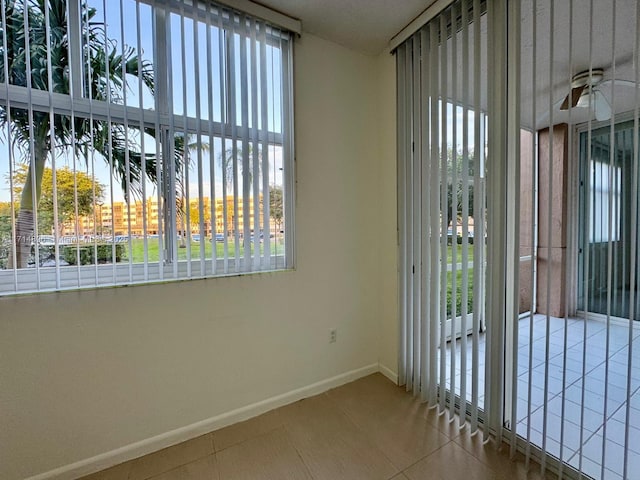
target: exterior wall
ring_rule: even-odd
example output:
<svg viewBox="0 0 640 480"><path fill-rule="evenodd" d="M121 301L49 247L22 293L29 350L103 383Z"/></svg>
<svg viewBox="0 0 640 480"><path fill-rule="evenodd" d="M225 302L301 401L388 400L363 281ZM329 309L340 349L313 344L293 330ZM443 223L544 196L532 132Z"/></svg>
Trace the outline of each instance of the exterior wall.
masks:
<svg viewBox="0 0 640 480"><path fill-rule="evenodd" d="M537 297L537 312L559 317L564 316L567 281L566 268L568 213L568 125L562 124L553 127L553 138L548 129L539 131L538 143L539 161L538 246ZM550 280L550 289L549 305L547 310L547 284ZM548 190L551 182L551 191Z"/></svg>
<svg viewBox="0 0 640 480"><path fill-rule="evenodd" d="M28 477L100 455L352 371L378 364L379 355L391 370L397 354L395 219L395 150L392 139L378 140L378 118L384 118L384 131L395 132L392 58L366 57L305 33L295 46L296 170L296 268L292 271L143 286L0 298L0 478L10 480ZM338 329L338 342L329 344L329 329ZM384 64L384 78L379 80L379 64Z"/></svg>

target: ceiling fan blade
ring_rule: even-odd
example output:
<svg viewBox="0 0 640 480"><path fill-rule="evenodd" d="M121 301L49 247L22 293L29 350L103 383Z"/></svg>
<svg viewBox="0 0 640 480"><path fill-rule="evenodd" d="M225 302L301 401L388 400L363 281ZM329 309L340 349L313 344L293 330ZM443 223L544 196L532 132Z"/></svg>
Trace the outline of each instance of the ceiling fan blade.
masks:
<svg viewBox="0 0 640 480"><path fill-rule="evenodd" d="M569 98L571 95L571 108L575 107L580 97L587 86L588 85L583 85L578 87L572 88L570 94L566 96L559 110L569 110Z"/></svg>
<svg viewBox="0 0 640 480"><path fill-rule="evenodd" d="M640 84L638 84L634 81L627 80L621 79L615 79L615 83L613 80L609 79L602 82L599 86L603 86L613 84L615 85L615 87L621 86L633 88L635 87L640 88Z"/></svg>
<svg viewBox="0 0 640 480"><path fill-rule="evenodd" d="M601 121L609 120L612 114L611 107L609 103L601 91L597 90L594 90L594 100L593 98L595 115L596 120Z"/></svg>

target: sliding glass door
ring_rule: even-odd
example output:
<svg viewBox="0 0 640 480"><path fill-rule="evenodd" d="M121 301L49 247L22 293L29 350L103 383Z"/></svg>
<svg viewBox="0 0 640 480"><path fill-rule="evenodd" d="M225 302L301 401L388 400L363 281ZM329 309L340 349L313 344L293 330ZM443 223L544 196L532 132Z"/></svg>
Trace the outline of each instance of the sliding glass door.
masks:
<svg viewBox="0 0 640 480"><path fill-rule="evenodd" d="M639 271L637 254L632 256L632 237L638 239L637 215L639 199L633 180L638 174L634 166L634 121L630 121L580 133L579 142L580 189L578 221L579 243L578 308L582 311L628 319L630 312L631 283L630 274L631 264L635 263L635 272ZM639 320L640 299L637 294L638 282L635 278L635 312L633 320Z"/></svg>

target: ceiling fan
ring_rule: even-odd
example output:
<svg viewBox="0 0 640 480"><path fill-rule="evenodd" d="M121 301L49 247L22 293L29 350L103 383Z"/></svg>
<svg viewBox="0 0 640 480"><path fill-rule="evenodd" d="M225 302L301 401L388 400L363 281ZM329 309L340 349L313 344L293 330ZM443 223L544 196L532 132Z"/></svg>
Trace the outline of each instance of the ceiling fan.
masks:
<svg viewBox="0 0 640 480"><path fill-rule="evenodd" d="M610 120L612 113L611 105L601 90L602 87L613 83L617 86L626 86L636 88L635 82L619 79L611 80L613 79L604 80L604 69L598 68L580 72L573 76L571 84L571 90L564 99L560 106L560 110L569 110L569 108L593 108L596 120L601 121Z"/></svg>

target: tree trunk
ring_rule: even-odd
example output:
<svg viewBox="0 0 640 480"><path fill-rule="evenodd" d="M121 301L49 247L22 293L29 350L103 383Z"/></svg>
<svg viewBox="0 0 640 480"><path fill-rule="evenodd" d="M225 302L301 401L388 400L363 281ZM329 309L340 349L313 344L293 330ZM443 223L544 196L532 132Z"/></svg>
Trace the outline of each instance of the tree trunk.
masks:
<svg viewBox="0 0 640 480"><path fill-rule="evenodd" d="M32 242L34 241L33 229L34 221L33 211L21 208L20 208L16 222L16 235L15 244L16 262L17 268L25 268L28 266L28 262L30 255ZM9 257L9 267L12 268L13 256Z"/></svg>
<svg viewBox="0 0 640 480"><path fill-rule="evenodd" d="M180 239L179 248L186 248L186 229L184 217L184 212L180 213L181 225Z"/></svg>
<svg viewBox="0 0 640 480"><path fill-rule="evenodd" d="M42 179L48 152L46 148L37 145L43 145L45 141L36 142L34 159L30 162L24 187L22 191L18 216L16 222L16 236L14 246L16 257L16 266L13 265L13 254L9 258L8 268L27 268L32 246L38 240L34 230L35 220L35 213L41 192ZM34 206L33 176L32 169L35 168L35 178L36 182L35 189L35 209Z"/></svg>

